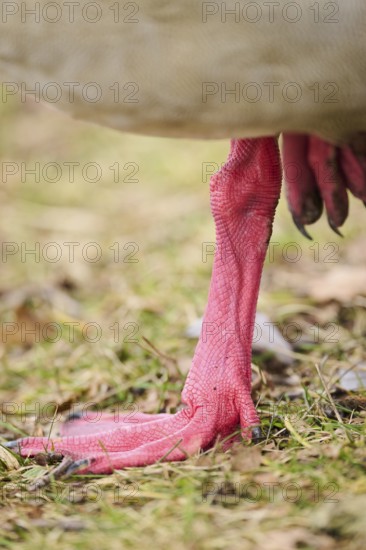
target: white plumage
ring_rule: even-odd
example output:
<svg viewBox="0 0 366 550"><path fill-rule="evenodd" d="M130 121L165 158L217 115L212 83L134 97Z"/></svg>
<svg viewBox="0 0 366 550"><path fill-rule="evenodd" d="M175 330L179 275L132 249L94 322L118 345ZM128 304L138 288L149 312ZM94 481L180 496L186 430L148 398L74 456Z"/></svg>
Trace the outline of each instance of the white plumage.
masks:
<svg viewBox="0 0 366 550"><path fill-rule="evenodd" d="M12 3L3 3L0 30L0 73L2 81L10 83L4 92L13 94L15 82L20 88L34 89L45 100L77 117L129 132L168 136L216 138L231 137L253 137L295 131L317 134L339 144L355 133L366 129L366 3L362 0L335 2L306 0L299 3L282 0L275 2L200 2L196 0L142 0L126 3L98 2L93 10L90 2L80 2L72 9L64 2L55 3L42 0L34 14L25 11L35 9L35 2ZM61 97L54 102L56 91L61 91Z"/></svg>

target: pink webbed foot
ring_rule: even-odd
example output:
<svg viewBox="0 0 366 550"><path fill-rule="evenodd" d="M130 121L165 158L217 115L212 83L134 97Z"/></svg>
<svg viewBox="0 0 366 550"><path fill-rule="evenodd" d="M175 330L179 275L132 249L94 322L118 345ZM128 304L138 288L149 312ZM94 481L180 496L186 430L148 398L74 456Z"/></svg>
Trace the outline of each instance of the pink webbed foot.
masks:
<svg viewBox="0 0 366 550"><path fill-rule="evenodd" d="M239 428L244 438L249 438L253 427L258 426L259 421L251 396L251 345L256 304L262 268L272 228L273 217L280 193L281 177L280 161L276 141L272 137L253 140L233 140L228 162L210 181L211 207L215 221L218 252L215 257L208 302L200 337L182 395L185 407L175 414L149 415L141 413L131 413L122 415L90 413L79 418L73 418L62 428L62 436L49 438L30 437L10 442L8 446L18 450L23 457L45 452L53 452L67 457L56 473L69 474L77 470L93 473L109 473L116 469L152 464L161 461L179 461L202 449L206 449L215 444L218 439L232 441Z"/></svg>
<svg viewBox="0 0 366 550"><path fill-rule="evenodd" d="M283 134L283 159L287 200L295 223L298 228L306 237L311 238L305 229L305 225L314 223L321 216L324 204L330 226L337 234L341 235L338 228L342 226L348 215L348 200L347 189L356 197L366 202L366 157L365 146L360 152L351 146L338 147L314 136L291 134ZM360 135L357 142L366 143L365 136Z"/></svg>
<svg viewBox="0 0 366 550"><path fill-rule="evenodd" d="M197 405L194 409L188 407L173 415L164 414L158 415L137 414L133 422L122 415L117 423L111 414L103 418L100 423L96 422L91 423L86 419L75 420L65 424L63 430L64 436L53 438L30 437L11 442L7 446L19 451L22 456L31 456L41 453L54 453L70 457L77 462L83 463L84 467L82 471L93 473L109 473L118 468L148 465L162 460L177 461L182 460L200 450L211 446L219 439L223 439L237 432L240 424L244 435L250 438L250 432L244 430L259 423L250 395L237 391L232 394L231 406L226 403L223 395L219 403L209 402ZM74 464L70 463L70 470L74 471ZM217 393L221 394L218 380Z"/></svg>

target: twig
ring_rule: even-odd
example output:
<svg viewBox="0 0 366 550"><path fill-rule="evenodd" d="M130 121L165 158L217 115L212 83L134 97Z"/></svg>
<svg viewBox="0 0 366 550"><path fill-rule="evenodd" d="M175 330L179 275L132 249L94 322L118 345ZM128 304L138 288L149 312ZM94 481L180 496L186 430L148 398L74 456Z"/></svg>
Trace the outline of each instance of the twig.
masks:
<svg viewBox="0 0 366 550"><path fill-rule="evenodd" d="M320 366L316 363L314 364L325 391L331 406L338 421L342 427L345 434L350 443L353 443L353 439L351 435L346 428L346 426L337 409L328 387L322 374L320 368L324 366L329 356L325 356L322 361Z"/></svg>
<svg viewBox="0 0 366 550"><path fill-rule="evenodd" d="M344 425L343 419L341 417L337 409L328 387L322 374L319 365L315 362L315 367L316 369L327 396L331 405L335 415L340 424ZM323 368L329 356L325 356L322 361L321 366Z"/></svg>

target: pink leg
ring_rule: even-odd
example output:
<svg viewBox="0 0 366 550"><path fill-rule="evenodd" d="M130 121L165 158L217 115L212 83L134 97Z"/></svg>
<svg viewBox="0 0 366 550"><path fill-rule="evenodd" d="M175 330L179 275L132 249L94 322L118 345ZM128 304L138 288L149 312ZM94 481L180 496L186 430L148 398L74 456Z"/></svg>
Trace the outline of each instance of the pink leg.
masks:
<svg viewBox="0 0 366 550"><path fill-rule="evenodd" d="M189 455L214 444L217 438L229 437L240 425L243 437L250 437L251 428L259 423L251 396L251 344L255 312L261 273L280 191L281 177L280 161L276 142L273 137L249 140L233 140L228 161L219 173L214 175L210 184L212 212L215 220L218 250L215 257L207 309L205 313L202 331L182 395L182 400L186 408L173 415L155 415L150 419L141 414L136 417L137 422L124 422L124 417L115 425L111 416L103 416L100 427L86 428L85 419L75 420L65 429L66 436L52 439L31 437L11 442L8 446L19 447L22 456L32 455L45 450L57 452L76 460L89 459L83 466L84 472L107 473L119 468L146 465L161 460L182 460Z"/></svg>
<svg viewBox="0 0 366 550"><path fill-rule="evenodd" d="M126 413L128 412L120 413L118 410L114 413L103 413L91 411L88 411L80 417L72 418L65 422L61 427L61 436L81 435L105 432L113 430L120 426L128 427L129 426L161 419L170 415L166 414L148 414L136 412Z"/></svg>

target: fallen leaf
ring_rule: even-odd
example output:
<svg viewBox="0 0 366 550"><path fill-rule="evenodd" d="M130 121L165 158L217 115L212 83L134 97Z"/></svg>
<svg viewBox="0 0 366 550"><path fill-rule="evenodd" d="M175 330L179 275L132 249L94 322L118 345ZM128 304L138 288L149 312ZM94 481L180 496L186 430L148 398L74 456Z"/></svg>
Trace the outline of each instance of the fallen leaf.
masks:
<svg viewBox="0 0 366 550"><path fill-rule="evenodd" d="M12 453L10 453L7 449L0 445L0 460L7 470L15 470L19 469L19 464L18 460L14 457Z"/></svg>
<svg viewBox="0 0 366 550"><path fill-rule="evenodd" d="M333 542L327 535L316 536L312 535L307 529L300 527L295 527L283 530L275 530L266 533L266 539L259 542L261 550L294 550L300 548L315 548L312 544L316 544L316 549L323 550L334 548Z"/></svg>
<svg viewBox="0 0 366 550"><path fill-rule="evenodd" d="M349 369L340 369L338 374L339 374L338 384L342 389L350 391L351 390L358 390L366 388L366 363L362 362L355 366L355 368Z"/></svg>
<svg viewBox="0 0 366 550"><path fill-rule="evenodd" d="M306 287L307 292L310 297L320 302L325 302L331 300L336 300L342 303L348 303L354 298L359 295L366 295L366 268L357 266L333 266L331 270L315 278L310 278Z"/></svg>
<svg viewBox="0 0 366 550"><path fill-rule="evenodd" d="M231 466L233 470L244 472L255 469L259 467L261 463L261 453L258 447L246 447L242 445L238 444L233 446L231 458Z"/></svg>

